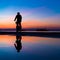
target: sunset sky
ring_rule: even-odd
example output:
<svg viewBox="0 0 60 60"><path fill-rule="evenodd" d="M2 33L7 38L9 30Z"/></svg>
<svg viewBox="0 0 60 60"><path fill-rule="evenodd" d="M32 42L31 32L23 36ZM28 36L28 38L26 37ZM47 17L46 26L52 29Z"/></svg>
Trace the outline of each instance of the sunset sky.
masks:
<svg viewBox="0 0 60 60"><path fill-rule="evenodd" d="M13 21L15 17L17 12L20 12L22 16L22 27L25 28L60 28L60 0L0 0L0 28L15 28L15 22Z"/></svg>

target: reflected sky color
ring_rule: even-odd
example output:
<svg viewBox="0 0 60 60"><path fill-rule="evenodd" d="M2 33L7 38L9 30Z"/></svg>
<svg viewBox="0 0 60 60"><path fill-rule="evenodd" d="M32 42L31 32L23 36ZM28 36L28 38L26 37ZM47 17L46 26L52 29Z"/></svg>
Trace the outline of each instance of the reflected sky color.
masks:
<svg viewBox="0 0 60 60"><path fill-rule="evenodd" d="M0 0L0 28L15 28L15 24L13 20L14 20L15 14L16 16L17 11L21 12L22 18L23 16L22 27L25 28L38 28L36 27L41 28L60 28L60 2L59 4L60 1L58 0L29 0L31 1L25 0L11 0L13 1L9 0Z"/></svg>
<svg viewBox="0 0 60 60"><path fill-rule="evenodd" d="M21 40L24 45L25 43L29 45L31 44L34 45L44 44L49 45L58 45L56 46L60 45L59 41L60 43L60 38L52 38L44 37L40 37L28 36L22 36L22 40ZM2 45L3 47L5 43L7 47L8 46L10 45L13 46L15 41L16 41L16 36L4 35L0 35L0 44L3 44L1 45L0 46L1 47Z"/></svg>
<svg viewBox="0 0 60 60"><path fill-rule="evenodd" d="M60 38L54 38L42 37L28 36L22 36L22 41L21 39L22 47L22 48L20 52L18 53L15 48L14 44L16 40L16 36L6 35L0 35L0 59L2 60L7 59L5 60L9 59L7 60L13 60L11 59L15 60L19 59L18 60L22 59L21 60L27 59L25 60L34 60L32 59L36 60L38 59L41 60L39 59L46 60L52 59L50 60L60 59ZM3 57L4 57L4 58L3 59ZM48 58L47 59L47 57L48 57Z"/></svg>

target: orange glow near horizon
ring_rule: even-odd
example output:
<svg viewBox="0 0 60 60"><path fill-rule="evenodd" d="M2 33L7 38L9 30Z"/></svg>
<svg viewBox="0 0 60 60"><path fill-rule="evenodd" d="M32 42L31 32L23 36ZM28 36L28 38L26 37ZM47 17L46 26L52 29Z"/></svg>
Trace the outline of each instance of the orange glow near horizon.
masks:
<svg viewBox="0 0 60 60"><path fill-rule="evenodd" d="M31 21L33 20L29 21L26 21L22 22L22 28L59 28L60 26L60 24L54 24L47 22L49 23L45 22L35 21L37 20L33 21L35 20ZM16 28L16 26L14 22L10 23L7 22L3 23L5 22L1 23L0 21L0 28Z"/></svg>
<svg viewBox="0 0 60 60"><path fill-rule="evenodd" d="M57 22L56 20L55 22L55 19L57 20L57 18L53 18L52 17L48 18L43 19L45 18L41 19L37 19L31 18L24 18L23 16L22 23L22 28L60 28L60 26L59 21L60 23L59 18ZM14 16L3 16L5 17L0 17L0 28L16 28L16 26L14 20ZM53 21L50 21L51 20Z"/></svg>
<svg viewBox="0 0 60 60"><path fill-rule="evenodd" d="M12 9L12 7L6 8L2 10L0 14L0 28L3 28L4 29L4 28L16 28L16 25L15 25L14 19L17 13L17 11L20 11L21 15L22 15L22 28L60 28L60 14L51 15L51 16L49 15L50 14L50 12L48 12L48 15L46 14L48 10L46 10L46 13L45 10L44 10L45 8L44 7L41 7L41 8L39 7L38 8L33 8L33 9L23 9L20 11L20 9L18 9L15 11L16 8ZM43 12L42 9L43 9ZM44 12L45 12L45 13ZM52 13L52 12L51 13Z"/></svg>

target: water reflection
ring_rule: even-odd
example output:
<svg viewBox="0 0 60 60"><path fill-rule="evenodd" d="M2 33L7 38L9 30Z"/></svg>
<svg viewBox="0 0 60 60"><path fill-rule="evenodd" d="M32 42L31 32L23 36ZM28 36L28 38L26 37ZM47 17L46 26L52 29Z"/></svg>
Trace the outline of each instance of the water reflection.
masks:
<svg viewBox="0 0 60 60"><path fill-rule="evenodd" d="M21 41L22 37L21 35L16 35L16 40L14 44L15 48L16 48L17 52L20 52L21 48L22 50L22 45Z"/></svg>
<svg viewBox="0 0 60 60"><path fill-rule="evenodd" d="M14 35L0 35L0 60L25 60L23 59L28 60L60 60L60 38L53 38L43 37L29 36L23 36L19 35L21 36L17 35L16 36ZM19 54L16 52L21 52Z"/></svg>

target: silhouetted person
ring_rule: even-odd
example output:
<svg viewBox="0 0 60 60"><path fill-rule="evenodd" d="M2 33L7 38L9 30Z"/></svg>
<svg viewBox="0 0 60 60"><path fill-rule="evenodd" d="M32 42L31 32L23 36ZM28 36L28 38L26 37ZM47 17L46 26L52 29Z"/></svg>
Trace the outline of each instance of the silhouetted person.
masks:
<svg viewBox="0 0 60 60"><path fill-rule="evenodd" d="M19 30L20 32L22 27L21 26L22 17L20 13L18 11L17 14L14 20L15 22L16 20L16 29L17 33Z"/></svg>
<svg viewBox="0 0 60 60"><path fill-rule="evenodd" d="M14 45L18 53L19 51L20 53L21 48L22 50L22 45L21 41L22 37L18 35L16 35L16 41Z"/></svg>

